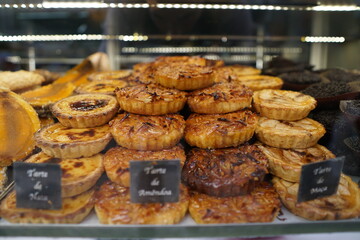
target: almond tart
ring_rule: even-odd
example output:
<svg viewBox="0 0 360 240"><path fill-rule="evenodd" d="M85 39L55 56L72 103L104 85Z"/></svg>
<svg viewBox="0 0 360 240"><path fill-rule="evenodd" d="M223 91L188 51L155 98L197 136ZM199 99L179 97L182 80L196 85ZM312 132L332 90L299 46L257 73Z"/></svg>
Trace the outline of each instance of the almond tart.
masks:
<svg viewBox="0 0 360 240"><path fill-rule="evenodd" d="M264 89L266 90L257 91L254 93L253 100L253 104L256 111L262 116L273 119L291 121L299 120L305 118L309 113L312 110L316 107L316 100L312 97L308 95L303 94L299 92L283 90Z"/></svg>
<svg viewBox="0 0 360 240"><path fill-rule="evenodd" d="M270 222L272 222L280 211L281 204L278 195L273 187L268 182L263 182L258 186L249 194L242 196L220 198L196 192L190 192L189 212L194 221L199 224L239 223Z"/></svg>
<svg viewBox="0 0 360 240"><path fill-rule="evenodd" d="M282 148L308 148L314 146L318 141L325 133L326 131L323 125L316 121L309 118L305 118L297 121L285 121L270 119L265 117L261 117L256 128L255 133L257 137L261 142L273 147Z"/></svg>
<svg viewBox="0 0 360 240"><path fill-rule="evenodd" d="M109 95L101 94L82 94L69 97L61 100L57 102L51 107L51 111L61 124L68 127L77 128L84 128L100 126L105 124L109 122L116 114L119 108L119 105L115 97Z"/></svg>
<svg viewBox="0 0 360 240"><path fill-rule="evenodd" d="M95 81L87 83L85 83L81 85L75 89L75 93L80 94L104 94L111 95L115 96L115 89L118 88L122 88L127 86L130 84L126 81L120 80L105 80L101 81Z"/></svg>
<svg viewBox="0 0 360 240"><path fill-rule="evenodd" d="M248 110L244 110L235 112L223 114L210 114L206 115L196 114L191 114L186 121L185 136L186 142L192 146L195 146L201 148L218 148L233 147L244 143L252 138L257 124L258 118L256 114Z"/></svg>
<svg viewBox="0 0 360 240"><path fill-rule="evenodd" d="M205 149L193 148L188 154L187 159L182 170L182 180L189 188L198 192L217 197L226 197L244 195L249 194L264 178L267 173L268 161L264 154L260 151L258 147L254 145L244 145L237 148L213 149Z"/></svg>
<svg viewBox="0 0 360 240"><path fill-rule="evenodd" d="M46 224L53 223L62 224L79 223L83 221L93 208L94 204L94 197L95 193L94 189L90 189L82 194L62 199L62 208L57 210L52 210L16 208L16 198L15 191L11 192L1 203L0 207L0 211L1 217L8 221L12 223L36 223Z"/></svg>
<svg viewBox="0 0 360 240"><path fill-rule="evenodd" d="M213 69L212 67L201 66L192 64L168 63L166 64L162 64L155 69L154 76L155 81L165 87L171 88L175 88L181 90L194 90L203 88L211 86L214 82Z"/></svg>
<svg viewBox="0 0 360 240"><path fill-rule="evenodd" d="M269 169L272 174L285 180L292 182L300 182L301 169L302 165L310 163L322 161L330 159L335 158L334 154L322 145L317 144L311 147L302 149L284 149L272 147L262 144L257 144L260 150L265 154L269 161Z"/></svg>
<svg viewBox="0 0 360 240"><path fill-rule="evenodd" d="M116 184L109 181L106 181L96 193L95 211L101 224L157 224L166 225L179 223L183 218L187 212L189 200L188 192L185 187L181 186L180 191L180 197L179 202L173 203L152 203L144 204L132 203L130 200L130 189Z"/></svg>
<svg viewBox="0 0 360 240"><path fill-rule="evenodd" d="M75 196L84 192L88 190L93 187L102 174L104 170L103 163L103 158L102 154L97 154L93 156L89 157L81 158L69 158L65 159L55 158L44 153L40 152L32 156L25 161L31 163L52 163L59 164L61 168L62 172L61 183L61 194L62 198Z"/></svg>
<svg viewBox="0 0 360 240"><path fill-rule="evenodd" d="M0 163L0 167L10 166L15 161L19 161L31 154L35 146L34 134L40 127L40 122L37 114L30 104L23 100L23 98L7 89L0 87Z"/></svg>
<svg viewBox="0 0 360 240"><path fill-rule="evenodd" d="M349 176L341 175L337 192L334 195L304 202L297 203L297 199L299 183L289 182L280 178L276 177L273 178L273 183L275 188L279 195L282 202L288 210L289 210L294 214L309 220L334 220L355 218L360 216L360 191L357 183L353 182Z"/></svg>
<svg viewBox="0 0 360 240"><path fill-rule="evenodd" d="M232 81L232 82L245 85L254 91L256 91L266 89L281 89L283 85L283 81L281 78L272 76L262 75L252 75L248 76L240 76Z"/></svg>
<svg viewBox="0 0 360 240"><path fill-rule="evenodd" d="M169 89L159 85L155 84L141 84L136 86L121 88L123 89L116 89L116 96L121 108L122 109L128 112L145 115L160 115L170 113L175 113L181 110L184 106L186 102L186 93L175 89Z"/></svg>
<svg viewBox="0 0 360 240"><path fill-rule="evenodd" d="M214 73L215 77L215 82L230 82L237 79L238 77L252 75L259 75L261 72L261 70L250 66L242 65L228 65L230 66L226 66L220 67L215 69Z"/></svg>
<svg viewBox="0 0 360 240"><path fill-rule="evenodd" d="M118 115L114 120L110 122L111 133L115 140L119 145L130 149L141 150L159 150L173 147L178 143L183 136L185 125L185 121L181 115L177 114L169 114L157 116L147 116L128 113L124 113Z"/></svg>
<svg viewBox="0 0 360 240"><path fill-rule="evenodd" d="M139 63L134 65L133 68L133 73L132 75L135 80L141 83L147 84L152 83L156 83L155 79L154 78L154 67L152 62L147 62L149 63Z"/></svg>
<svg viewBox="0 0 360 240"><path fill-rule="evenodd" d="M187 102L192 112L210 114L221 113L225 113L237 111L250 106L251 104L253 92L249 88L242 85L235 84L231 83L217 83L210 87L194 91L189 94Z"/></svg>
<svg viewBox="0 0 360 240"><path fill-rule="evenodd" d="M35 138L37 146L41 148L47 155L59 158L71 158L88 157L96 154L102 151L110 141L112 138L108 124L100 127L76 129L66 127L59 123L57 123L48 126L40 130L35 134Z"/></svg>
<svg viewBox="0 0 360 240"><path fill-rule="evenodd" d="M130 71L132 70L117 70L113 71L110 71L96 72L88 75L87 79L90 81L98 81L111 80L115 80L115 81L119 80L123 80L130 76L132 72Z"/></svg>
<svg viewBox="0 0 360 240"><path fill-rule="evenodd" d="M184 149L179 145L172 148L156 151L141 151L129 149L124 148L119 146L109 149L104 156L104 165L106 173L109 179L113 182L125 187L130 187L130 161L156 160L180 160L181 166L184 164L186 158Z"/></svg>

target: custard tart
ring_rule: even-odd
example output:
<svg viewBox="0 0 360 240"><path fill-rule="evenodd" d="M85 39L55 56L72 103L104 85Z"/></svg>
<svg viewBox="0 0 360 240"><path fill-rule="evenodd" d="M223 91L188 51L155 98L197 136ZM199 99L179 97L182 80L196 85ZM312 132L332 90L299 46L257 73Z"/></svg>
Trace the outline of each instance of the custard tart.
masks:
<svg viewBox="0 0 360 240"><path fill-rule="evenodd" d="M126 187L130 187L130 161L157 160L180 160L181 166L184 164L186 158L184 149L179 145L172 148L155 151L140 151L136 150L128 149L118 146L110 149L105 153L104 158L104 167L107 175L110 180L122 186Z"/></svg>
<svg viewBox="0 0 360 240"><path fill-rule="evenodd" d="M102 151L110 141L112 138L108 124L98 127L77 129L71 128L66 127L59 123L55 123L57 124L50 125L40 130L35 134L35 138L37 146L41 148L47 155L59 158L71 158L88 157L96 154Z"/></svg>
<svg viewBox="0 0 360 240"><path fill-rule="evenodd" d="M129 70L113 70L115 71L110 71L96 72L88 75L87 79L90 81L98 81L111 80L115 80L115 81L119 80L123 80L130 76L132 72Z"/></svg>
<svg viewBox="0 0 360 240"><path fill-rule="evenodd" d="M341 175L337 193L331 196L324 197L313 200L298 203L297 199L299 183L289 182L280 178L276 177L273 178L273 183L275 188L279 195L282 202L288 210L289 209L293 214L309 220L336 220L360 217L360 192L358 184L352 181L351 178L345 175Z"/></svg>
<svg viewBox="0 0 360 240"><path fill-rule="evenodd" d="M93 187L104 171L103 162L103 158L102 154L97 154L93 156L89 157L81 158L55 158L44 153L40 152L32 156L25 161L28 163L50 163L59 164L62 172L61 179L61 194L62 198L75 196L84 192L88 190Z"/></svg>
<svg viewBox="0 0 360 240"><path fill-rule="evenodd" d="M133 113L145 115L160 115L170 113L175 113L181 110L184 106L186 102L186 93L175 89L171 89L155 84L141 84L136 86L121 88L123 89L116 89L116 96L122 110Z"/></svg>
<svg viewBox="0 0 360 240"><path fill-rule="evenodd" d="M199 224L239 223L272 222L276 217L279 214L281 205L278 195L270 184L266 182L263 182L258 186L249 194L242 196L220 198L196 192L190 192L189 212L194 221Z"/></svg>
<svg viewBox="0 0 360 240"><path fill-rule="evenodd" d="M235 112L223 114L210 114L206 115L196 114L191 114L186 121L185 136L186 141L189 145L201 148L218 148L233 147L244 143L252 138L258 121L258 116L254 113L248 110L243 110Z"/></svg>
<svg viewBox="0 0 360 240"><path fill-rule="evenodd" d="M258 143L257 145L260 150L265 154L269 161L269 167L270 173L285 180L292 182L300 182L301 169L302 165L310 163L322 161L330 159L335 158L334 154L322 145L317 144L311 147L302 149L284 149L272 147L262 144Z"/></svg>
<svg viewBox="0 0 360 240"><path fill-rule="evenodd" d="M221 113L225 113L237 111L250 106L251 104L253 92L249 88L242 85L235 84L231 83L217 83L210 87L194 91L189 94L187 102L192 112L210 114Z"/></svg>
<svg viewBox="0 0 360 240"><path fill-rule="evenodd" d="M244 195L248 194L257 186L261 183L268 172L268 161L264 154L260 151L258 147L254 145L244 145L237 148L213 149L205 149L193 148L188 154L187 159L182 170L182 182L189 187L189 188L198 192L217 197L226 197Z"/></svg>
<svg viewBox="0 0 360 240"><path fill-rule="evenodd" d="M180 193L179 202L171 203L152 203L144 204L132 203L130 200L130 189L116 184L109 181L106 181L96 193L95 211L100 223L105 224L157 224L166 225L179 223L184 217L188 209L189 197L187 189L181 186L180 189Z"/></svg>
<svg viewBox="0 0 360 240"><path fill-rule="evenodd" d="M283 90L279 90L265 89L267 90L255 91L253 98L253 104L256 111L262 116L273 119L291 121L299 120L305 118L309 113L309 112L315 108L317 103L315 99L308 95L303 94L299 92Z"/></svg>
<svg viewBox="0 0 360 240"><path fill-rule="evenodd" d="M252 75L259 75L261 72L261 70L253 67L252 66L240 65L228 65L230 66L226 66L220 67L215 69L214 74L215 82L230 82L237 79L238 77Z"/></svg>
<svg viewBox="0 0 360 240"><path fill-rule="evenodd" d="M283 81L281 78L272 76L262 75L250 75L248 76L240 76L236 79L232 80L232 82L245 85L254 91L256 91L266 89L281 89L283 85Z"/></svg>
<svg viewBox="0 0 360 240"><path fill-rule="evenodd" d="M100 126L105 124L109 122L116 114L119 108L119 105L115 97L109 95L101 94L82 94L69 97L61 100L55 103L51 108L52 113L59 121L63 125L68 127L77 128L84 128Z"/></svg>
<svg viewBox="0 0 360 240"><path fill-rule="evenodd" d="M122 88L127 86L130 84L126 81L120 80L104 80L100 81L95 81L87 83L85 83L81 85L75 89L75 93L80 94L104 94L111 95L115 96L115 89L118 88Z"/></svg>
<svg viewBox="0 0 360 240"><path fill-rule="evenodd" d="M8 71L0 71L0 87L8 88L12 91L18 92L17 93L26 91L36 87L39 87L45 80L45 78L39 74L38 73L21 70L19 71L14 71L16 72Z"/></svg>
<svg viewBox="0 0 360 240"><path fill-rule="evenodd" d="M323 125L316 121L309 118L305 118L297 121L285 121L270 119L265 117L261 117L256 128L255 133L258 139L259 140L267 145L274 147L281 148L308 148L314 146L318 141L325 133L326 131Z"/></svg>
<svg viewBox="0 0 360 240"><path fill-rule="evenodd" d="M26 208L16 208L16 198L15 191L11 192L1 203L0 207L1 217L8 221L12 223L27 223L44 224L53 223L62 224L79 223L83 221L88 215L90 213L94 206L95 193L94 189L90 189L82 194L62 199L62 208L57 210L30 209Z"/></svg>

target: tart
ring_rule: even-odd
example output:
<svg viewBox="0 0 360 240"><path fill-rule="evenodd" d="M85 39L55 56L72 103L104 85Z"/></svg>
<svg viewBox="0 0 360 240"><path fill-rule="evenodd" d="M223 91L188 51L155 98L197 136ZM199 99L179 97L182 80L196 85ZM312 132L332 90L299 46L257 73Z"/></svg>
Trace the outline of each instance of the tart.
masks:
<svg viewBox="0 0 360 240"><path fill-rule="evenodd" d="M6 89L0 87L0 163L0 167L9 166L15 161L21 160L30 154L31 154L35 146L34 134L40 127L40 122L37 114L30 104L25 101L18 95Z"/></svg>
<svg viewBox="0 0 360 240"><path fill-rule="evenodd" d="M179 223L183 218L187 212L189 200L188 192L185 187L180 187L180 197L179 202L173 203L152 203L144 204L132 203L130 200L130 189L116 184L109 181L106 181L96 193L95 211L101 224L157 224L166 225Z"/></svg>
<svg viewBox="0 0 360 240"><path fill-rule="evenodd" d="M61 181L61 194L62 198L75 196L84 192L88 190L93 187L102 174L104 170L103 163L103 157L100 153L90 157L81 158L65 159L55 158L44 153L40 152L32 156L25 161L31 163L50 163L59 164L61 168L62 172Z"/></svg>
<svg viewBox="0 0 360 240"><path fill-rule="evenodd" d="M215 77L215 82L230 82L237 79L238 77L242 76L255 75L259 75L261 72L261 70L250 66L242 65L229 65L231 66L226 66L220 67L215 69L214 73Z"/></svg>
<svg viewBox="0 0 360 240"><path fill-rule="evenodd" d="M101 81L95 81L87 83L85 83L81 85L75 89L75 93L80 94L101 94L114 95L115 97L115 92L114 92L116 88L121 88L125 87L129 85L127 81L119 80L103 80Z"/></svg>
<svg viewBox="0 0 360 240"><path fill-rule="evenodd" d="M214 82L213 70L212 67L201 66L193 64L168 63L167 63L166 64L162 64L156 68L154 75L155 81L165 87L171 88L175 88L181 90L194 90L203 88L211 86Z"/></svg>
<svg viewBox="0 0 360 240"><path fill-rule="evenodd" d="M88 75L87 79L90 81L98 81L111 80L115 80L115 81L119 80L123 80L130 76L132 72L129 70L118 70L116 71L110 71L96 72Z"/></svg>
<svg viewBox="0 0 360 240"><path fill-rule="evenodd" d="M110 141L112 138L108 124L100 127L76 129L66 127L59 123L55 123L57 124L50 125L40 130L35 134L35 138L37 146L41 148L47 155L59 158L71 158L88 157L96 154L102 151Z"/></svg>
<svg viewBox="0 0 360 240"><path fill-rule="evenodd" d="M126 187L130 187L130 161L156 160L180 160L181 166L184 164L186 158L184 149L178 145L172 148L156 151L142 151L127 149L119 146L109 149L104 156L104 167L107 175L110 180L122 186Z"/></svg>
<svg viewBox="0 0 360 240"><path fill-rule="evenodd" d="M64 224L75 223L79 223L83 221L93 208L94 204L94 197L95 191L91 189L79 195L62 199L62 208L57 210L52 210L16 208L16 198L15 191L11 192L1 203L0 208L1 213L1 217L8 221L12 223L40 223L44 224L53 223Z"/></svg>
<svg viewBox="0 0 360 240"><path fill-rule="evenodd" d="M176 64L191 65L206 66L211 65L207 59L197 56L161 56L157 58L153 64L156 66L170 64Z"/></svg>
<svg viewBox="0 0 360 240"><path fill-rule="evenodd" d="M305 118L309 113L312 110L316 107L316 100L312 97L295 91L279 90L265 89L267 90L263 90L255 92L253 98L253 104L256 111L262 116L273 119L291 121L299 120Z"/></svg>
<svg viewBox="0 0 360 240"><path fill-rule="evenodd" d="M45 81L45 78L39 74L38 73L21 70L13 72L9 71L1 71L0 74L0 87L8 88L9 89L18 93L33 89L33 88L38 87Z"/></svg>
<svg viewBox="0 0 360 240"><path fill-rule="evenodd" d="M263 182L258 186L249 194L242 196L220 198L196 192L190 192L189 212L194 221L199 224L239 223L270 222L272 222L279 213L281 204L278 195L270 184L266 182Z"/></svg>
<svg viewBox="0 0 360 240"><path fill-rule="evenodd" d="M252 75L248 76L240 76L236 79L231 82L233 82L242 84L248 87L254 91L256 91L266 89L281 89L283 85L283 81L281 78L272 76L262 75Z"/></svg>
<svg viewBox="0 0 360 240"><path fill-rule="evenodd" d="M244 110L235 112L223 114L212 114L206 115L196 114L191 114L186 121L185 138L188 144L201 148L221 148L237 146L251 139L254 133L257 124L258 118L256 114L248 110Z"/></svg>
<svg viewBox="0 0 360 240"><path fill-rule="evenodd" d="M133 76L135 79L137 81L141 83L148 84L152 83L156 83L155 79L154 78L154 72L153 63L151 62L147 63L139 63L134 65L133 68Z"/></svg>
<svg viewBox="0 0 360 240"><path fill-rule="evenodd" d="M212 85L213 86L192 92L188 95L188 104L192 112L210 114L221 113L225 113L237 111L250 106L251 105L252 97L253 92L248 88L242 85L235 84L231 83L220 83Z"/></svg>
<svg viewBox="0 0 360 240"><path fill-rule="evenodd" d="M198 192L217 197L229 197L249 194L264 178L267 173L268 161L264 154L260 151L258 147L254 145L244 145L237 148L215 149L202 149L196 148L191 150L188 154L187 159L182 170L182 180L189 188Z"/></svg>
<svg viewBox="0 0 360 240"><path fill-rule="evenodd" d="M309 220L335 220L353 218L360 216L360 191L358 185L352 181L350 177L341 174L340 182L336 194L330 196L304 202L297 203L297 199L299 183L289 182L280 178L276 177L273 178L273 183L275 188L279 195L282 202L288 210L289 210L294 214Z"/></svg>
<svg viewBox="0 0 360 240"><path fill-rule="evenodd" d="M122 109L128 112L145 115L160 115L170 113L175 113L181 110L184 106L186 102L186 93L175 89L169 89L156 84L140 84L140 85L118 89L116 89L116 96L121 108Z"/></svg>
<svg viewBox="0 0 360 240"><path fill-rule="evenodd" d="M6 171L7 173L7 167L0 167L0 193L4 190L8 179L7 175Z"/></svg>
<svg viewBox="0 0 360 240"><path fill-rule="evenodd" d="M297 121L285 121L270 119L265 117L261 117L256 128L255 133L258 139L259 140L267 145L274 147L281 148L308 148L314 146L318 141L326 132L324 126L318 122L309 118L302 119Z"/></svg>
<svg viewBox="0 0 360 240"><path fill-rule="evenodd" d="M259 148L265 155L269 161L269 166L270 173L285 180L292 182L300 182L301 169L302 165L310 163L322 161L330 159L335 158L335 155L326 148L318 144L308 148L300 149L284 149L267 146L263 144L257 144Z"/></svg>
<svg viewBox="0 0 360 240"><path fill-rule="evenodd" d="M118 114L117 118L110 122L111 133L118 144L129 149L142 150L159 150L173 147L178 143L183 136L185 125L185 121L181 115L177 114L169 114L157 116L147 116L128 113Z"/></svg>
<svg viewBox="0 0 360 240"><path fill-rule="evenodd" d="M77 128L84 128L100 126L105 124L109 122L116 114L119 108L119 105L115 97L103 94L82 94L69 97L61 100L55 103L51 108L52 113L59 121L63 125L68 127Z"/></svg>

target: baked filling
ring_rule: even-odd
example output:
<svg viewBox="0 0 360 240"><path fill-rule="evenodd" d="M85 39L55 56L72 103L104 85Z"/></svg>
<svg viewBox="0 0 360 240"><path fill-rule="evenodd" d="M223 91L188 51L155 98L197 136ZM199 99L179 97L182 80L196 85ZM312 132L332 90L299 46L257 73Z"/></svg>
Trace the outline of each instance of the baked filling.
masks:
<svg viewBox="0 0 360 240"><path fill-rule="evenodd" d="M215 82L230 82L234 80L238 80L236 79L241 76L255 75L259 75L261 72L261 70L250 66L242 65L229 65L231 66L226 66L220 67L215 70Z"/></svg>
<svg viewBox="0 0 360 240"><path fill-rule="evenodd" d="M272 76L262 75L251 75L247 76L240 76L236 79L233 80L233 82L243 84L248 87L254 91L256 91L266 89L280 89L283 85L283 81L281 78Z"/></svg>
<svg viewBox="0 0 360 240"><path fill-rule="evenodd" d="M115 89L117 88L121 88L125 87L129 85L127 81L119 80L104 80L100 81L95 81L87 83L81 85L75 89L75 93L81 94L96 93L102 94L113 95L115 96Z"/></svg>
<svg viewBox="0 0 360 240"><path fill-rule="evenodd" d="M125 79L130 76L132 72L129 70L118 70L116 71L112 71L96 72L89 75L88 78L89 81L96 81L113 80L121 80Z"/></svg>

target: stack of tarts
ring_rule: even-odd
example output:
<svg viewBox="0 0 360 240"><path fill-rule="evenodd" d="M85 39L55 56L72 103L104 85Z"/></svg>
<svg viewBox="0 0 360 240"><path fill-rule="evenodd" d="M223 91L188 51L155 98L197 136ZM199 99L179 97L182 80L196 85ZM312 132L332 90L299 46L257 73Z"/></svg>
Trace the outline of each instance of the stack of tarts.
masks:
<svg viewBox="0 0 360 240"><path fill-rule="evenodd" d="M356 217L360 215L360 192L358 186L349 177L342 175L337 193L335 195L305 202L298 203L297 199L301 170L302 165L309 163L327 160L336 156L323 146L317 144L318 140L325 134L325 129L321 124L307 117L308 113L316 107L316 100L309 96L298 92L279 90L263 90L254 93L254 107L259 113L261 117L255 132L259 141L256 145L269 160L270 171L274 176L272 181L277 192L283 204L294 214L310 220L330 220L350 218Z"/></svg>

